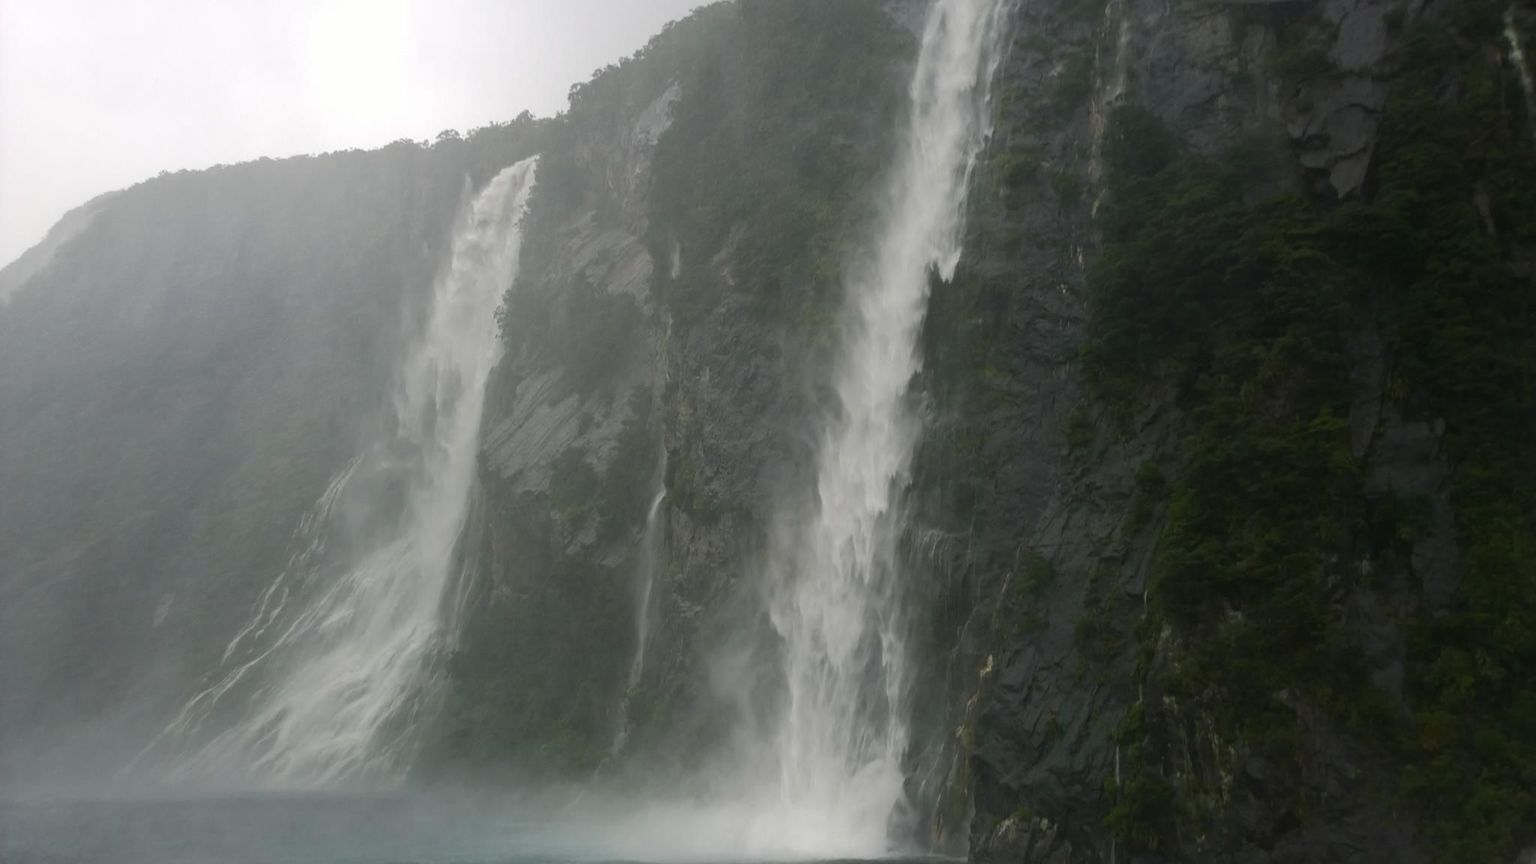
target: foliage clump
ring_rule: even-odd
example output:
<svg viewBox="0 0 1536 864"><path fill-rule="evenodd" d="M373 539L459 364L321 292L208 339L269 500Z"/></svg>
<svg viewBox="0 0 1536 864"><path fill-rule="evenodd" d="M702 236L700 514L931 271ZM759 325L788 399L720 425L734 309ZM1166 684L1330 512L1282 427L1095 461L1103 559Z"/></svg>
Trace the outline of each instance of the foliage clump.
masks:
<svg viewBox="0 0 1536 864"><path fill-rule="evenodd" d="M1426 817L1423 831L1443 861L1507 860L1536 836L1536 635L1536 473L1536 281L1528 263L1536 244L1536 154L1514 73L1477 45L1497 44L1501 6L1477 1L1462 5L1448 27L1419 23L1408 32L1404 69L1383 122L1377 195L1355 215L1365 224L1389 226L1370 250L1382 270L1392 274L1402 323L1397 387L1417 409L1446 421L1445 449L1454 466L1451 494L1463 564L1458 604L1446 615L1420 617L1411 638L1409 670L1414 719L1411 742L1412 765L1402 778L1407 797Z"/></svg>

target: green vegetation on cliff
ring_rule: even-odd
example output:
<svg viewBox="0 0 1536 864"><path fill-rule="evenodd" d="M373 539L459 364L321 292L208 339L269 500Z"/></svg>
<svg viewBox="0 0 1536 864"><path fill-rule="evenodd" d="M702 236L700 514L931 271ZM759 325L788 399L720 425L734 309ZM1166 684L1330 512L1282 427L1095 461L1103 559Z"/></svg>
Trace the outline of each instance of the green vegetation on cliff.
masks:
<svg viewBox="0 0 1536 864"><path fill-rule="evenodd" d="M1536 455L1532 383L1536 378L1536 293L1530 264L1536 245L1536 162L1513 71L1500 65L1497 7L1479 2L1409 31L1383 122L1373 178L1362 201L1333 205L1290 197L1251 201L1255 164L1244 147L1219 158L1186 154L1149 114L1122 108L1113 118L1106 149L1109 189L1103 256L1092 273L1087 364L1095 395L1113 405L1128 405L1149 392L1173 392L1188 427L1168 489L1141 635L1145 697L1122 727L1129 765L1109 825L1125 844L1148 850L1198 847L1230 790L1221 767L1179 767L1191 746L1178 727L1191 708L1214 719L1211 760L1233 745L1268 761L1294 792L1290 810L1299 825L1323 794L1305 761L1302 736L1318 732L1313 710L1384 760L1403 765L1396 790L1375 790L1384 807L1409 807L1420 816L1421 840L1439 861L1507 860L1531 841L1536 809L1536 639L1527 625L1536 611ZM1373 685L1347 608L1360 591L1418 595L1418 585L1393 579L1426 529L1423 504L1369 488L1367 461L1350 451L1351 367L1345 347L1380 308L1387 312L1388 404L1404 417L1443 422L1461 567L1460 587L1449 611L1415 603L1402 707Z"/></svg>
<svg viewBox="0 0 1536 864"><path fill-rule="evenodd" d="M873 182L887 166L904 98L902 66L911 60L915 43L874 0L827 3L814 0L746 0L721 9L718 36L704 44L682 70L673 121L657 147L650 192L652 248L658 263L657 293L679 344L721 356L714 362L775 369L772 375L748 375L752 387L713 409L744 418L757 411L771 412L765 437L777 439L804 431L788 428L823 408L817 401L834 340L843 265L856 231L869 230ZM672 450L667 484L674 501L701 522L721 519L724 502L705 488L721 454L703 455L706 422L721 423L726 418L705 416L698 390L673 393L678 411L690 419L674 429L683 442ZM796 471L792 455L779 472ZM733 375L728 368L717 366L714 374Z"/></svg>
<svg viewBox="0 0 1536 864"><path fill-rule="evenodd" d="M681 81L684 94L656 156L652 194L656 218L681 245L680 274L668 287L667 299L679 323L685 327L712 295L710 261L730 244L731 277L767 313L803 317L811 326L833 314L840 299L834 292L851 228L868 224L861 211L873 179L887 164L889 134L904 101L897 66L911 54L912 40L871 0L832 3L746 0L735 5L721 35L694 59Z"/></svg>
<svg viewBox="0 0 1536 864"><path fill-rule="evenodd" d="M1252 205L1244 197L1259 164L1248 146L1216 159L1183 154L1152 117L1126 107L1114 116L1106 149L1111 200L1103 218L1106 249L1090 276L1090 314L1085 359L1095 394L1123 406L1143 393L1173 393L1189 424L1164 504L1165 517L1152 570L1148 617L1142 624L1145 662L1167 664L1154 683L1173 704L1211 713L1222 740L1238 741L1300 777L1296 715L1300 705L1320 706L1350 726L1371 722L1383 713L1336 608L1360 575L1350 551L1351 534L1368 510L1347 430L1351 382L1343 353L1369 276L1351 256L1356 237L1309 202L1287 197ZM1124 841L1148 849L1188 848L1204 830L1224 790L1208 788L1204 772L1176 772L1175 720L1145 705L1134 712L1124 733L1131 767L1109 824Z"/></svg>
<svg viewBox="0 0 1536 864"><path fill-rule="evenodd" d="M1425 836L1448 862L1506 860L1536 836L1536 628L1536 409L1536 151L1530 134L1536 118L1524 117L1514 70L1502 66L1486 47L1500 45L1499 5L1466 3L1452 26L1420 25L1412 36L1383 126L1377 194L1366 212L1384 226L1376 260L1395 285L1401 320L1397 390L1409 407L1446 421L1445 449L1454 467L1451 493L1463 561L1458 602L1447 615L1419 617L1410 645L1410 701L1415 715L1404 789L1425 817Z"/></svg>

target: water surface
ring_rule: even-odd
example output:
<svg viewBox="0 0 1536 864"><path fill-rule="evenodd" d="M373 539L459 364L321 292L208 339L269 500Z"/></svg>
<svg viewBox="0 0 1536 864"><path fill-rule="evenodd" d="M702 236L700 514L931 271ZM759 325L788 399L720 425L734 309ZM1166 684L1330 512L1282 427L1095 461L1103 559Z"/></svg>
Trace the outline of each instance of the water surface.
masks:
<svg viewBox="0 0 1536 864"><path fill-rule="evenodd" d="M687 824L647 825L625 818L593 819L459 796L449 801L423 798L273 795L195 799L36 800L0 802L0 860L8 864L619 864L623 862L668 862L674 864L747 864L767 861L759 855L732 853L730 836L703 838ZM895 864L918 864L942 859L896 856L881 860ZM827 859L797 858L804 863Z"/></svg>

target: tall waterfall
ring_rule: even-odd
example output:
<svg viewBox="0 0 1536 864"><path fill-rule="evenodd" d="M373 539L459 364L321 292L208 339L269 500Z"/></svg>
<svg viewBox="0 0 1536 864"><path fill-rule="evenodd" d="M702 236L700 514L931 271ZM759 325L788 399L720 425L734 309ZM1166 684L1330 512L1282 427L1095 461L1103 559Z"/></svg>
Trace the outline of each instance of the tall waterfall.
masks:
<svg viewBox="0 0 1536 864"><path fill-rule="evenodd" d="M398 777L411 758L414 726L434 701L433 676L450 633L442 626L446 595L455 578L456 545L466 519L487 378L501 351L494 312L518 265L521 222L537 164L531 158L501 171L469 205L456 229L449 268L437 279L426 329L402 359L394 395L392 423L337 475L298 529L299 553L264 593L250 622L227 647L219 681L192 699L155 747L174 754L173 777L269 787L312 787L346 783L386 783Z"/></svg>
<svg viewBox="0 0 1536 864"><path fill-rule="evenodd" d="M846 334L833 379L842 410L823 428L817 463L819 510L785 527L771 564L770 615L783 643L787 703L775 743L786 830L799 835L806 847L832 855L865 856L887 852L887 822L902 802L902 759L908 744L909 674L902 590L895 548L901 525L901 501L919 428L908 401L910 384L921 363L916 345L927 304L931 272L950 280L960 257L963 213L971 172L990 129L989 88L1000 56L1009 0L936 0L928 15L910 91L910 118L886 187L881 219L866 250L846 270Z"/></svg>

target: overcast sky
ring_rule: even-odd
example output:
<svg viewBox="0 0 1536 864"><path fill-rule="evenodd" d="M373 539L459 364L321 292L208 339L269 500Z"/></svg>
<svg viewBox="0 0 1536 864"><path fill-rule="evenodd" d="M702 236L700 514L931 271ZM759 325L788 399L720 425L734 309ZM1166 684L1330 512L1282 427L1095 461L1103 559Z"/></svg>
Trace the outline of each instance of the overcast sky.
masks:
<svg viewBox="0 0 1536 864"><path fill-rule="evenodd" d="M511 118L524 109L545 117L563 109L569 85L642 46L665 22L682 17L706 0L0 0L0 267L39 240L62 213L101 192L118 189L166 170L383 144L400 137L430 138L445 128L465 129Z"/></svg>

